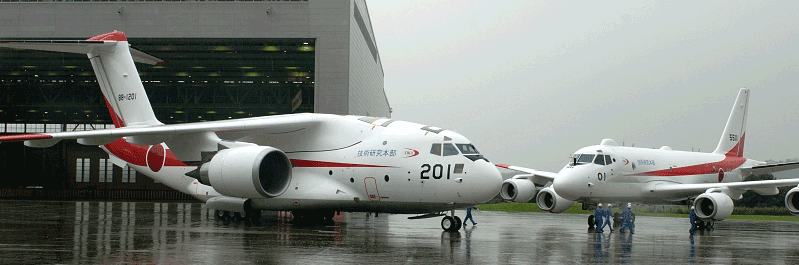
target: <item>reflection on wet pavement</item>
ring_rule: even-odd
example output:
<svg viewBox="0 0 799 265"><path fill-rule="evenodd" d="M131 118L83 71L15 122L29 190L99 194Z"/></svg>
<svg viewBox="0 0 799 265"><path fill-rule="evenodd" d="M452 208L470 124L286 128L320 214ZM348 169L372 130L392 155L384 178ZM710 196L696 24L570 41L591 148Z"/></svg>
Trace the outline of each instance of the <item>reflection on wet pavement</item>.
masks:
<svg viewBox="0 0 799 265"><path fill-rule="evenodd" d="M796 222L774 222L729 220L718 223L714 231L703 231L689 238L687 220L678 218L637 217L636 234L614 232L599 234L586 230L586 216L477 211L473 213L479 224L451 233L441 231L439 218L408 220L406 215L351 213L338 216L333 222L321 224L294 223L290 218L265 213L260 222L228 223L215 220L213 212L200 203L100 202L63 202L0 200L0 264L81 263L140 263L181 264L214 263L237 264L266 263L270 264L347 263L420 263L429 264L452 263L650 263L666 261L672 263L799 263L799 251L794 247L799 226Z"/></svg>

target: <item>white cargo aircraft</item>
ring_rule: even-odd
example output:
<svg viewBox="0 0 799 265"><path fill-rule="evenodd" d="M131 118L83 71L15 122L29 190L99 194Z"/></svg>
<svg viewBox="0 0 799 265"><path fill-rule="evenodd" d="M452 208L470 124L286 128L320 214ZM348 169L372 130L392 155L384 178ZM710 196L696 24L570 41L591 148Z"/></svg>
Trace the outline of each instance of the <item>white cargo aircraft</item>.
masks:
<svg viewBox="0 0 799 265"><path fill-rule="evenodd" d="M769 164L742 157L744 148L746 118L748 110L749 89L741 88L716 150L711 153L676 151L666 146L656 149L619 146L613 139L605 139L598 145L585 147L576 151L566 166L557 173L547 172L526 168L501 164L496 166L524 172L505 181L502 186L500 194L504 200L516 202L527 202L535 196L538 207L545 212L560 213L566 211L576 202L582 203L584 209L593 209L599 203L619 203L672 204L693 203L698 217L707 222L721 221L730 216L733 210L733 199L738 200L746 190L752 190L762 195L778 195L778 187L799 185L799 179L768 180L762 181L744 181L747 177L798 168L799 163ZM799 186L787 192L785 203L791 214L799 215ZM537 194L537 188L552 182L550 186L543 188ZM590 226L594 216L589 216Z"/></svg>
<svg viewBox="0 0 799 265"><path fill-rule="evenodd" d="M51 146L64 139L75 139L82 145L100 145L114 164L123 167L127 166L172 188L203 201L220 215L233 218L260 217L260 210L293 211L294 217L317 218L331 218L336 211L348 211L420 214L414 218L443 216L442 229L458 230L462 223L453 210L486 202L498 194L502 179L498 169L481 155L465 137L449 130L383 118L321 114L297 114L170 125L164 125L156 119L133 61L155 64L163 61L130 48L124 33L115 31L82 41L1 41L0 47L88 54L116 128L103 130L0 136L0 142L23 141L26 146L43 148Z"/></svg>

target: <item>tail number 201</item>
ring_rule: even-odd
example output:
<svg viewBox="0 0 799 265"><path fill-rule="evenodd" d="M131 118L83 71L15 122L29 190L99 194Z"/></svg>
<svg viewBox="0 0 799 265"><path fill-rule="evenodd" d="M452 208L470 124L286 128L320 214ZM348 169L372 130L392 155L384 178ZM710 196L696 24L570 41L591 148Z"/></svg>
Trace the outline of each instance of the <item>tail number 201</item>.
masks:
<svg viewBox="0 0 799 265"><path fill-rule="evenodd" d="M443 165L439 164L432 165L428 164L424 164L421 166L422 170L420 176L421 179L428 179L432 176L433 179L440 179L444 177L444 173ZM450 179L451 169L451 165L447 164L446 179Z"/></svg>

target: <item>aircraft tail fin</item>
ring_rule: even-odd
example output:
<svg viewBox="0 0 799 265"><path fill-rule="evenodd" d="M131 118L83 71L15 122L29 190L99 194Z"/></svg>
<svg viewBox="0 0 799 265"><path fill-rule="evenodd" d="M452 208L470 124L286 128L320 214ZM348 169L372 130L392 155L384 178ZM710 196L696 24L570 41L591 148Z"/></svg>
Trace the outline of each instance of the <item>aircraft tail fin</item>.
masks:
<svg viewBox="0 0 799 265"><path fill-rule="evenodd" d="M1 47L87 54L95 73L113 121L116 127L162 125L155 116L135 65L133 61L151 64L161 64L165 61L128 47L127 36L121 31L115 31L83 40L64 40L4 41L0 42Z"/></svg>
<svg viewBox="0 0 799 265"><path fill-rule="evenodd" d="M717 146L713 153L718 154L723 154L729 156L742 157L744 148L746 122L748 110L749 89L745 88L740 88L735 104L732 109L725 128Z"/></svg>

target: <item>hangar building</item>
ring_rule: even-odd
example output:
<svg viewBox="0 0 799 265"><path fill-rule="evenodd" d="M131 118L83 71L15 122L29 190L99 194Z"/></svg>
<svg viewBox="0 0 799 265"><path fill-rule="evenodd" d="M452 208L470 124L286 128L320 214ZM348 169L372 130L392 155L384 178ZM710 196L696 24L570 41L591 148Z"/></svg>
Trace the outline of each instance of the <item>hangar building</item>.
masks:
<svg viewBox="0 0 799 265"><path fill-rule="evenodd" d="M391 117L390 107L384 92L384 75L365 0L243 1L215 1L1 0L0 5L0 39L85 39L115 30L125 32L132 47L167 61L165 65L136 64L158 119L167 124L305 112ZM114 128L90 64L85 55L44 52L0 48L0 134L51 132ZM44 149L27 148L17 143L0 145L2 172L11 173L0 185L0 197L18 197L169 198L180 194L127 168L120 168L111 164L106 154L96 147L79 145L73 141L63 141L56 146Z"/></svg>

